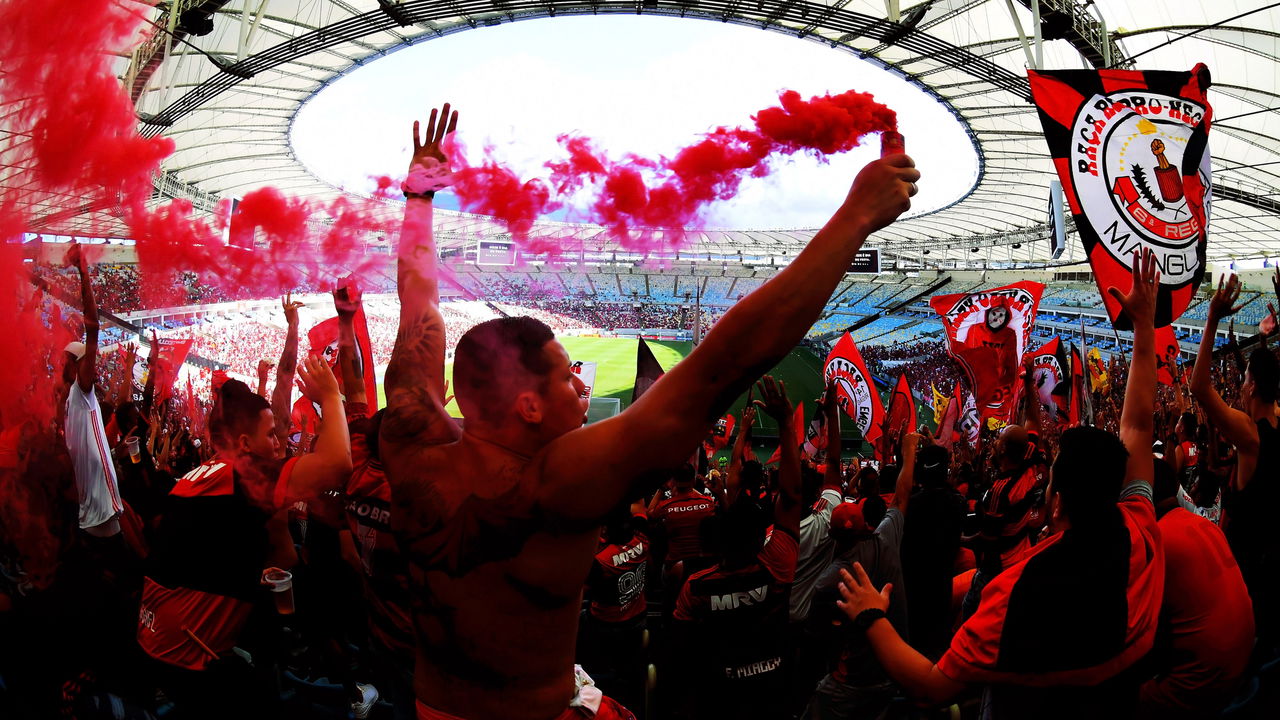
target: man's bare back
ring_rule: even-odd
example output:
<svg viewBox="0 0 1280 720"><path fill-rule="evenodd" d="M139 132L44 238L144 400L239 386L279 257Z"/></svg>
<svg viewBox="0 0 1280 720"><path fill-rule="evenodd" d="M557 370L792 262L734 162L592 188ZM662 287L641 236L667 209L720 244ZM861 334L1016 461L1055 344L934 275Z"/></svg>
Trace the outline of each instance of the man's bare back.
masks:
<svg viewBox="0 0 1280 720"><path fill-rule="evenodd" d="M408 554L415 587L421 589L414 615L418 650L415 685L418 698L430 698L432 707L466 718L485 717L543 720L560 715L574 694L573 657L582 590L598 540L598 527L557 521L552 509L540 507L537 498L538 473L528 459L466 434L457 443L423 448L387 464L390 475L404 478L405 497L397 497L393 516L402 545Z"/></svg>
<svg viewBox="0 0 1280 720"><path fill-rule="evenodd" d="M604 517L634 496L648 471L680 466L700 444L709 427L746 388L802 340L867 236L908 209L919 174L901 153L874 162L860 173L843 207L784 270L725 314L697 348L619 416L584 427L586 402L568 355L546 325L530 318L506 317L484 322L468 331L456 345L453 387L467 426L464 436L445 413L445 330L439 307L437 253L432 237L431 188L406 182L406 212L396 256L401 325L384 382L388 404L379 442L395 505L392 522L409 559L416 597L415 624L419 644L415 688L420 704L469 720L546 720L560 716L575 697L573 658L581 597ZM410 179L422 168L447 163L441 144L458 120L446 104L439 116L433 109L424 141L415 121ZM614 703L610 717L629 716Z"/></svg>

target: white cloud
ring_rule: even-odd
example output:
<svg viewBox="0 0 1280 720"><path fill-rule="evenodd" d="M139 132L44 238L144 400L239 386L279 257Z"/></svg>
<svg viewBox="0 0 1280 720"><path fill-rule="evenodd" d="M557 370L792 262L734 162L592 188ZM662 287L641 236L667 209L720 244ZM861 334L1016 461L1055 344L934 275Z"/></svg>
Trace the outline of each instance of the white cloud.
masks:
<svg viewBox="0 0 1280 720"><path fill-rule="evenodd" d="M648 157L670 155L716 125L748 125L751 113L776 103L779 91L791 88L806 96L855 90L870 92L898 112L908 148L924 175L915 205L918 211L951 203L973 183L977 157L967 136L949 112L919 89L847 53L773 33L733 25L662 18L613 16L527 21L457 34L405 49L360 68L317 94L298 115L292 135L298 157L321 178L354 191L368 190L368 176L403 173L409 155L409 124L448 99L461 111L460 136L474 160L488 143L496 156L525 176L544 175L543 163L560 155L555 136L568 131L588 135L615 158L631 152ZM879 151L873 139L872 147L829 158L827 164L802 155L774 162L778 169L770 178L745 180L738 197L706 209L707 227L769 228L821 226L844 197L857 171Z"/></svg>

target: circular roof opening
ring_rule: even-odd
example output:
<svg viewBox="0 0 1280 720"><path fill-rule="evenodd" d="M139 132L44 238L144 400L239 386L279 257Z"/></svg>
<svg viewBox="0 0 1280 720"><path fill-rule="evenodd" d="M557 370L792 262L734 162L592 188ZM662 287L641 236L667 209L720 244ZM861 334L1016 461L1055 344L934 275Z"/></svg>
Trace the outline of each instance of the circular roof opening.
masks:
<svg viewBox="0 0 1280 720"><path fill-rule="evenodd" d="M413 119L426 120L431 109L449 100L460 112L459 137L473 163L488 154L526 179L549 175L543 164L565 156L555 138L564 133L586 135L615 158L632 153L646 158L669 157L715 127L751 126L751 115L777 103L781 90L795 90L804 97L849 91L869 92L896 112L909 152L924 175L910 215L918 215L950 205L968 193L977 181L978 154L965 128L948 109L916 85L853 55L775 33L733 25L645 16L606 16L531 20L452 35L412 46L360 66L322 88L303 105L292 123L290 140L297 158L317 177L348 192L366 194L373 190L375 176L404 174L410 153L410 129ZM700 228L784 229L821 227L842 201L859 169L879 154L879 142L872 136L863 148L822 158L799 154L776 159L768 177L745 179L735 197L706 207ZM572 204L547 219L582 220L588 216ZM456 201L443 194L437 204L456 208Z"/></svg>

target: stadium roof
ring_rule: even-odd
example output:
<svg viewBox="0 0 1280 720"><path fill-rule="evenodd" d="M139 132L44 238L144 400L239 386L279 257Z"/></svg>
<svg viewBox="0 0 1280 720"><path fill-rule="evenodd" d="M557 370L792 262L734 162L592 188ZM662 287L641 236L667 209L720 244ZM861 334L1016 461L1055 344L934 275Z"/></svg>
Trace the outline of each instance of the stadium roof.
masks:
<svg viewBox="0 0 1280 720"><path fill-rule="evenodd" d="M863 56L920 85L948 105L967 126L980 152L979 180L972 191L952 206L890 226L873 242L888 252L916 258L923 247L935 250L929 259L1045 261L1046 187L1053 173L1024 72L1033 59L1040 68L1129 67L1183 71L1203 61L1212 71L1214 197L1209 258L1280 256L1280 120L1275 113L1280 95L1280 10L1268 2L1009 0L929 0L906 7L895 0L829 0L825 3L766 0L593 0L589 1L417 0L175 0L176 10L155 9L152 20L173 30L121 62L121 76L135 98L143 134L173 137L178 149L166 162L158 195L194 197L199 208L220 195L237 195L267 184L298 195L332 195L338 191L311 174L293 155L287 133L300 104L341 74L402 47L455 33L526 19L582 14L646 14L709 20L761 27ZM796 251L812 231L745 231L696 233L692 252L754 251L784 253ZM455 230L501 229L481 217L438 213L438 220ZM46 229L75 234L75 219L64 214ZM1042 57L1036 61L1034 10L1042 17ZM604 240L597 227L579 226L579 237Z"/></svg>

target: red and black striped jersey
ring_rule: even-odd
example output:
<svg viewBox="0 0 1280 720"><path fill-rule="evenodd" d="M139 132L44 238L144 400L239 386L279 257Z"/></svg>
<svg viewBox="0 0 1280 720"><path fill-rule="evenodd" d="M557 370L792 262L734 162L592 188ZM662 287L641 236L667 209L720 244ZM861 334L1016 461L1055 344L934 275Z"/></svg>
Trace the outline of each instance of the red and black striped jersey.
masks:
<svg viewBox="0 0 1280 720"><path fill-rule="evenodd" d="M708 554L702 543L702 522L715 514L716 504L714 499L696 491L690 490L686 492L678 492L671 497L660 501L654 510L652 520L655 525L660 524L667 539L667 548L665 563L669 565L673 563L691 558L702 557Z"/></svg>
<svg viewBox="0 0 1280 720"><path fill-rule="evenodd" d="M790 586L794 579L798 550L797 540L790 533L775 531L770 534L755 563L736 570L727 570L717 565L692 575L685 583L678 598L674 614L675 620L695 623L694 631L699 633L699 647L707 651L704 660L718 677L728 680L743 680L779 670L783 656L789 613Z"/></svg>
<svg viewBox="0 0 1280 720"><path fill-rule="evenodd" d="M268 554L267 521L284 500L289 478L296 461L263 460L245 457L234 465L217 459L202 464L178 480L167 499L147 566L137 638L142 649L154 658L186 669L201 670L212 658L190 635L220 655L231 649L247 621L253 599L261 591L260 580Z"/></svg>
<svg viewBox="0 0 1280 720"><path fill-rule="evenodd" d="M600 550L596 553L587 582L587 589L590 600L589 611L594 618L603 622L624 622L642 615L646 608L645 586L650 550L648 537L643 531L637 530L630 541L623 543L609 543L602 538Z"/></svg>
<svg viewBox="0 0 1280 720"><path fill-rule="evenodd" d="M346 518L361 564L364 592L369 608L369 628L374 641L391 651L411 660L414 647L412 620L410 612L412 598L407 564L392 533L391 521L392 505L391 489L381 462L369 453L368 442L370 427L364 404L349 404L347 412L355 468L345 489L346 501Z"/></svg>

